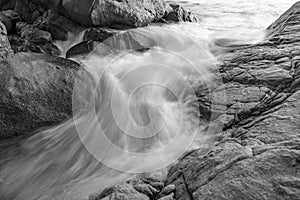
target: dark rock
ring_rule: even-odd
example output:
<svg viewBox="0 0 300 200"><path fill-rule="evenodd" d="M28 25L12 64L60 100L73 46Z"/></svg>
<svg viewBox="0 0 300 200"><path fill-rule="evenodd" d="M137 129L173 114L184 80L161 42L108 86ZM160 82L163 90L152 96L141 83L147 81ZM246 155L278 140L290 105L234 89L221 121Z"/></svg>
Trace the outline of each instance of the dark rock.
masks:
<svg viewBox="0 0 300 200"><path fill-rule="evenodd" d="M52 42L52 37L50 33L46 31L38 30L34 32L30 38L29 41L36 44L44 44L48 42Z"/></svg>
<svg viewBox="0 0 300 200"><path fill-rule="evenodd" d="M87 54L92 52L98 55L102 55L103 56L112 53L124 50L129 50L140 51L142 52L148 50L156 45L156 42L152 39L144 34L133 31L129 31L118 34L117 35L115 31L108 34L114 34L114 36L109 37L105 40L101 42L93 41L84 41L76 45L69 49L67 53L67 58L69 58L80 55L87 55ZM104 34L103 39L109 35ZM99 37L95 39L101 39L101 37Z"/></svg>
<svg viewBox="0 0 300 200"><path fill-rule="evenodd" d="M183 22L197 22L199 21L198 18L189 11L186 10L186 9L179 5L175 4L170 4L172 10L165 15L164 19L168 20L166 21Z"/></svg>
<svg viewBox="0 0 300 200"><path fill-rule="evenodd" d="M6 11L2 11L0 15L1 21L2 19L7 22L5 23L7 24L6 27L9 27L8 30L9 33L15 33L16 31L16 23L17 23L21 20L20 17L17 12L16 12L12 10L4 10ZM3 18L3 15L7 17L7 18L6 20L4 16Z"/></svg>
<svg viewBox="0 0 300 200"><path fill-rule="evenodd" d="M4 24L6 28L6 30L9 34L12 30L13 26L11 19L5 15L1 12L0 13L0 22Z"/></svg>
<svg viewBox="0 0 300 200"><path fill-rule="evenodd" d="M40 1L36 2L34 2L31 0L16 0L15 10L20 16L22 20L28 23L32 23L37 20L37 18L43 15L43 14L47 9L43 6L41 5Z"/></svg>
<svg viewBox="0 0 300 200"><path fill-rule="evenodd" d="M92 25L91 14L95 0L84 0L86 1L78 0L62 0L62 6L67 13L70 18L71 19L76 22L82 25Z"/></svg>
<svg viewBox="0 0 300 200"><path fill-rule="evenodd" d="M61 40L63 41L68 39L68 33L74 33L82 31L84 28L77 24L71 21L65 17L61 15L55 11L51 10L49 10L46 12L34 22L33 26L38 29L50 32L52 36L53 40Z"/></svg>
<svg viewBox="0 0 300 200"><path fill-rule="evenodd" d="M0 0L0 10L13 10L15 7L16 0Z"/></svg>
<svg viewBox="0 0 300 200"><path fill-rule="evenodd" d="M19 135L24 135L29 134L43 126L50 126L61 122L72 116L72 94L74 81L78 76L77 72L80 67L77 63L66 59L46 55L26 53L16 53L12 59L0 61L0 91L1 95L0 100L0 138L2 139Z"/></svg>
<svg viewBox="0 0 300 200"><path fill-rule="evenodd" d="M91 20L93 25L98 26L112 26L116 24L121 24L126 25L132 27L139 27L148 25L152 22L157 21L162 18L165 13L167 6L163 0L144 0L146 1L124 0L117 1L109 0L99 0L101 1L96 1L91 11Z"/></svg>
<svg viewBox="0 0 300 200"><path fill-rule="evenodd" d="M7 33L5 25L0 22L0 59L6 58L11 56L13 53L12 49L7 37Z"/></svg>
<svg viewBox="0 0 300 200"><path fill-rule="evenodd" d="M83 41L97 41L102 42L119 33L119 31L113 29L103 28L90 28L86 30L83 39Z"/></svg>

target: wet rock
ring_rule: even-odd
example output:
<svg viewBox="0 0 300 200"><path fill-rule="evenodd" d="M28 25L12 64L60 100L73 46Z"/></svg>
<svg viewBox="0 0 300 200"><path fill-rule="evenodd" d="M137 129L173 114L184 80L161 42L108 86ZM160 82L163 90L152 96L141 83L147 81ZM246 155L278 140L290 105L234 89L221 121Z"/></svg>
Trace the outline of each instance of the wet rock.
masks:
<svg viewBox="0 0 300 200"><path fill-rule="evenodd" d="M154 0L136 1L132 0L126 1L122 0L118 1L106 0L99 0L101 1L96 1L91 10L91 20L93 25L98 26L112 26L116 24L120 25L126 25L132 27L139 27L148 25L152 22L157 21L162 18L165 13L167 6L163 0Z"/></svg>
<svg viewBox="0 0 300 200"><path fill-rule="evenodd" d="M199 149L183 159L170 170L167 180L167 184L176 184L175 199L264 199L298 199L300 188L299 182L300 178L299 167L300 154L299 147L300 137L299 132L300 112L300 103L298 56L300 52L299 44L300 34L298 26L300 13L298 11L300 3L297 3L268 28L268 34L265 41L259 44L228 47L228 52L222 56L223 64L219 65L220 72L225 84L216 89L216 93L222 90L227 92L223 102L227 108L226 115L232 116L232 120L225 125L223 132L219 133L221 137L205 150ZM273 38L280 38L279 40Z"/></svg>
<svg viewBox="0 0 300 200"><path fill-rule="evenodd" d="M44 126L50 126L61 122L72 116L72 96L74 80L78 77L77 73L80 66L75 62L65 59L42 54L22 53L16 53L12 59L4 60L0 61L0 91L1 95L0 100L0 139L14 137L20 135L30 134L34 131Z"/></svg>
<svg viewBox="0 0 300 200"><path fill-rule="evenodd" d="M168 21L181 22L197 22L199 21L198 18L189 11L186 10L186 9L179 5L175 4L170 4L170 5L172 9L170 12L168 12L164 18L165 19Z"/></svg>
<svg viewBox="0 0 300 200"><path fill-rule="evenodd" d="M220 58L219 70L216 74L223 78L223 84L214 88L211 93L197 93L202 98L211 99L207 103L214 102L226 108L226 115L220 117L231 120L223 120L224 126L222 130L211 136L210 144L190 152L184 156L171 168L165 181L166 185L175 185L174 198L178 200L210 199L214 200L257 199L299 199L300 193L300 129L299 125L300 121L300 17L299 7L300 2L298 2L269 27L266 39L259 44L227 46L224 53ZM221 119L217 118L210 122L212 123ZM225 92L226 96L222 96Z"/></svg>
<svg viewBox="0 0 300 200"><path fill-rule="evenodd" d="M86 30L83 39L83 41L97 41L102 42L119 33L120 31L114 29L104 28L90 28Z"/></svg>
<svg viewBox="0 0 300 200"><path fill-rule="evenodd" d="M52 37L50 33L46 31L38 30L34 32L31 36L29 40L31 42L37 44L44 44L48 42L52 42Z"/></svg>
<svg viewBox="0 0 300 200"><path fill-rule="evenodd" d="M4 24L8 33L12 31L13 25L11 19L5 15L1 12L0 13L0 22Z"/></svg>
<svg viewBox="0 0 300 200"><path fill-rule="evenodd" d="M38 29L46 31L50 33L51 33L53 40L61 40L63 41L68 39L68 33L74 33L79 32L84 29L84 28L61 15L57 12L52 10L48 10L40 17L34 22L33 26Z"/></svg>
<svg viewBox="0 0 300 200"><path fill-rule="evenodd" d="M6 58L11 56L13 53L12 49L7 37L7 33L5 25L0 22L0 59Z"/></svg>
<svg viewBox="0 0 300 200"><path fill-rule="evenodd" d="M2 14L8 18L10 22L7 22L9 27L10 24L11 26L8 30L9 33L15 33L16 31L16 25L21 19L17 12L16 12L12 10L6 10L1 12L0 17L1 15Z"/></svg>
<svg viewBox="0 0 300 200"><path fill-rule="evenodd" d="M68 50L67 54L67 58L69 58L80 55L86 55L92 52L93 53L102 56L112 53L124 50L128 50L141 51L141 52L146 51L150 48L155 46L155 44L156 44L154 40L141 33L136 32L132 31L127 31L129 32L124 32L120 34L116 34L115 32L109 33L115 35L107 39L101 42L93 41L84 41L74 46ZM104 35L105 38L109 35ZM102 38L97 38L100 39Z"/></svg>

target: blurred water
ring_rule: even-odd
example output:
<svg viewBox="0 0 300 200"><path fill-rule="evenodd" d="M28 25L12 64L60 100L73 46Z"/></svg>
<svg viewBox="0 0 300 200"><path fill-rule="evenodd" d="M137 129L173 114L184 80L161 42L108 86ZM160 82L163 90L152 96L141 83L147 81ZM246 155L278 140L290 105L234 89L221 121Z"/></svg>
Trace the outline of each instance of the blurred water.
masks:
<svg viewBox="0 0 300 200"><path fill-rule="evenodd" d="M227 40L240 41L237 43L254 43L260 41L264 36L264 30L298 0L225 0L175 0L173 1L168 1L169 3L173 2L181 5L196 14L201 21L201 27L205 28L210 31L210 36L218 40Z"/></svg>

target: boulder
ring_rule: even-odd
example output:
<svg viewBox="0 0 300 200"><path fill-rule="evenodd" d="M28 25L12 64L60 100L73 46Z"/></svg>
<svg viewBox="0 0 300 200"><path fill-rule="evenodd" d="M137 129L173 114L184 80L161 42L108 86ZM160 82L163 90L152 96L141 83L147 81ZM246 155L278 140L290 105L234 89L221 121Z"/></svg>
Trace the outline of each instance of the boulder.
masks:
<svg viewBox="0 0 300 200"><path fill-rule="evenodd" d="M53 40L63 40L63 41L68 39L68 33L74 33L82 31L84 28L65 17L61 15L57 12L53 10L48 10L34 22L33 26L38 29L46 31L50 33L51 33Z"/></svg>
<svg viewBox="0 0 300 200"><path fill-rule="evenodd" d="M6 58L11 56L13 53L12 49L7 37L7 33L5 25L0 22L0 59Z"/></svg>
<svg viewBox="0 0 300 200"><path fill-rule="evenodd" d="M170 12L167 13L164 17L164 19L168 21L181 22L195 22L195 23L199 21L199 19L189 11L186 10L186 9L179 5L175 4L170 4L171 9L172 8Z"/></svg>
<svg viewBox="0 0 300 200"><path fill-rule="evenodd" d="M98 26L108 26L112 27L115 25L126 25L132 27L139 27L148 25L152 22L157 21L163 17L165 13L166 9L166 3L162 0L146 0L142 1L128 0L121 0L117 1L111 0L96 0L91 10L91 21L93 25Z"/></svg>
<svg viewBox="0 0 300 200"><path fill-rule="evenodd" d="M9 138L17 136L30 134L34 131L44 126L50 126L61 122L72 117L72 95L74 80L79 77L77 73L80 67L77 63L66 59L51 56L43 54L21 53L17 53L10 59L0 61L0 91L1 95L0 100L0 139Z"/></svg>

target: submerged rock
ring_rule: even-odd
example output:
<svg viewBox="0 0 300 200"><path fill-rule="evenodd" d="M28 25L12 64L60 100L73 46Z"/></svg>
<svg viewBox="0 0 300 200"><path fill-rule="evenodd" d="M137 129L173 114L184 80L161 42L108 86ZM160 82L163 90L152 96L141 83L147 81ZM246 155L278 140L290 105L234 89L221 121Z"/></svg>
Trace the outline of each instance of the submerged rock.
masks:
<svg viewBox="0 0 300 200"><path fill-rule="evenodd" d="M44 55L28 53L16 53L12 59L4 60L0 61L0 91L1 95L0 100L0 139L29 134L41 127L53 125L61 122L72 116L72 93L74 80L78 77L77 72L80 67L77 63L66 59Z"/></svg>

